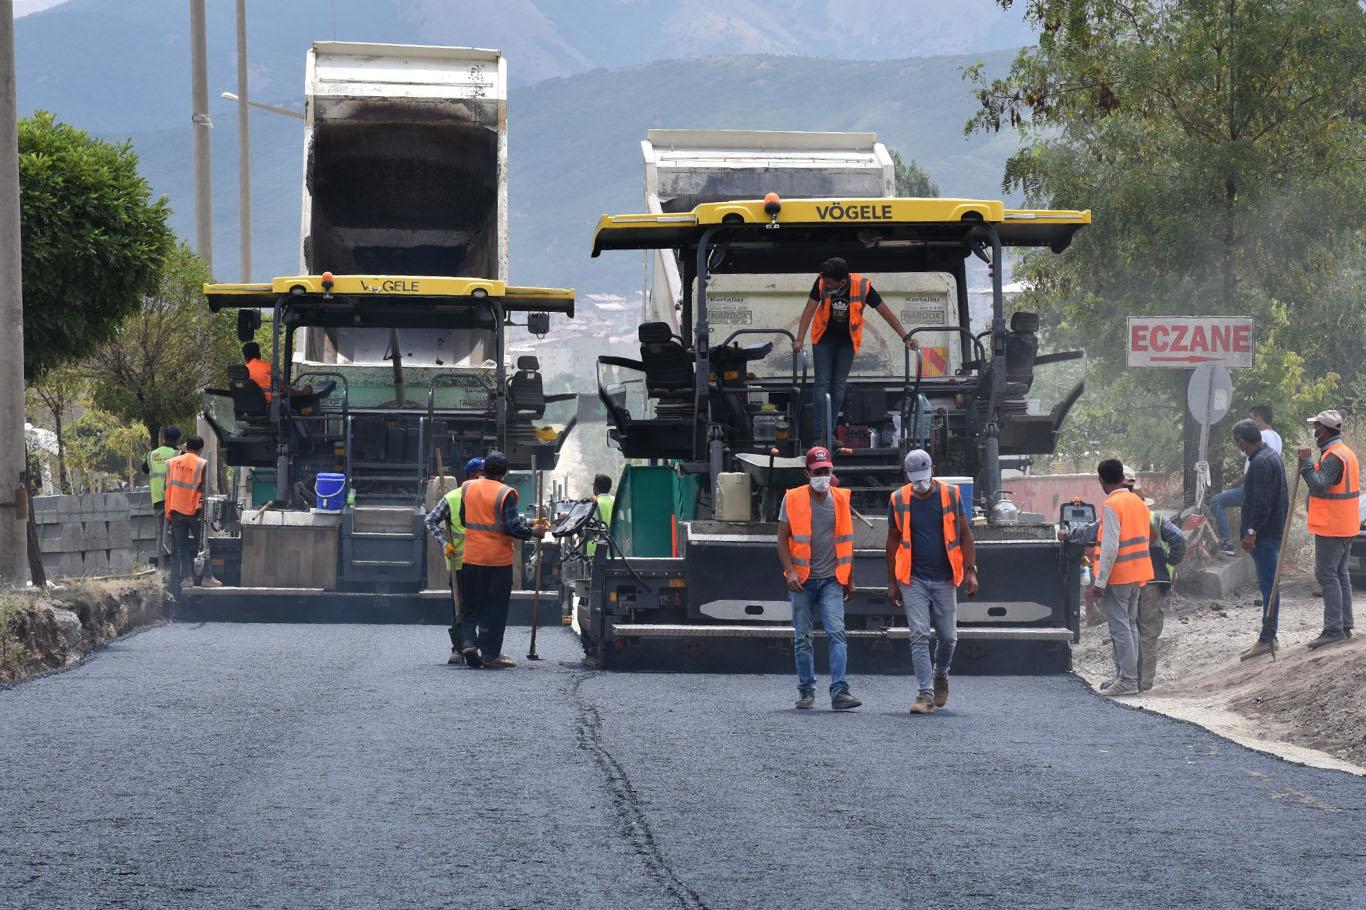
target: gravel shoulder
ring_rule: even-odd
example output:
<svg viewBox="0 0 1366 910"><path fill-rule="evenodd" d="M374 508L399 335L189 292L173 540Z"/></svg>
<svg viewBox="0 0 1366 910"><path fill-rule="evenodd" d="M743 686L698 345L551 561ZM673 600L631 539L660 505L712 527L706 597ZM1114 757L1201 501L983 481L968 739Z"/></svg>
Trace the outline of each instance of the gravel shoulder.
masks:
<svg viewBox="0 0 1366 910"><path fill-rule="evenodd" d="M1155 687L1143 696L1123 700L1127 703L1196 723L1241 743L1301 763L1366 775L1366 636L1311 653L1304 645L1322 630L1322 600L1311 595L1315 585L1310 574L1294 573L1284 580L1279 636L1280 648L1274 660L1264 657L1242 664L1238 655L1255 642L1260 625L1261 605L1259 592L1249 588L1230 598L1205 599L1173 594L1168 598ZM1114 675L1109 633L1103 625L1084 628L1082 643L1073 650L1077 673L1094 686Z"/></svg>

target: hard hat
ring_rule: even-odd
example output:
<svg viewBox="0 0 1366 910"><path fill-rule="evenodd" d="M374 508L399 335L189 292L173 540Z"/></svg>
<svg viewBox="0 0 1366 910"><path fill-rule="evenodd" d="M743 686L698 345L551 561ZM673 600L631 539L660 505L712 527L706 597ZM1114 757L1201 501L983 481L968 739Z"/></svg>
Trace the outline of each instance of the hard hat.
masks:
<svg viewBox="0 0 1366 910"><path fill-rule="evenodd" d="M477 472L483 472L485 465L484 457L476 456L469 459L464 466L464 472L467 476Z"/></svg>

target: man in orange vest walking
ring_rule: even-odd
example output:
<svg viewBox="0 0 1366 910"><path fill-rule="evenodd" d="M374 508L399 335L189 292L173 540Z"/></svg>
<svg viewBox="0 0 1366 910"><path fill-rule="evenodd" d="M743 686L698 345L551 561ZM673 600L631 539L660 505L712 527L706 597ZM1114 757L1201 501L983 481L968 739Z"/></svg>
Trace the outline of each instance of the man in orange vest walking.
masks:
<svg viewBox="0 0 1366 910"><path fill-rule="evenodd" d="M829 396L829 426L833 429L842 405L846 381L854 359L862 344L865 307L876 310L908 348L917 347L891 308L883 306L881 297L866 276L851 274L845 260L836 256L824 262L813 285L799 324L793 349L801 351L809 327L813 344L814 379L813 384L813 414L815 418L815 438L823 439L827 429L826 400Z"/></svg>
<svg viewBox="0 0 1366 910"><path fill-rule="evenodd" d="M200 436L190 436L186 441L184 453L166 461L165 500L165 518L171 542L170 582L172 595L178 597L183 587L193 580L193 561L199 548L203 498L207 461L199 456L205 443Z"/></svg>
<svg viewBox="0 0 1366 910"><path fill-rule="evenodd" d="M503 483L510 463L502 452L494 451L484 457L483 474L463 485L458 517L465 530L465 537L461 616L462 655L468 667L498 669L515 667L515 663L501 652L507 620L513 577L512 569L517 552L516 540L543 537L547 526L539 519L534 525L518 512L518 495L515 489Z"/></svg>
<svg viewBox="0 0 1366 910"><path fill-rule="evenodd" d="M1140 599L1143 586L1155 578L1149 549L1151 518L1147 504L1125 485L1124 467L1118 459L1108 459L1098 464L1098 478L1107 497L1102 507L1098 536L1100 542L1099 555L1094 571L1092 595L1099 602L1110 629L1117 667L1116 679L1101 688L1101 694L1110 697L1131 695L1139 693L1139 655L1141 638L1138 624Z"/></svg>
<svg viewBox="0 0 1366 910"><path fill-rule="evenodd" d="M828 637L831 705L833 710L847 710L859 707L862 702L851 694L846 678L847 650L843 604L854 592L853 569L854 533L849 491L833 486L833 465L829 449L816 445L805 454L808 484L786 491L779 517L778 553L792 608L795 665L798 678L797 709L813 708L816 681L813 646L813 614L819 609L822 627Z"/></svg>
<svg viewBox="0 0 1366 910"><path fill-rule="evenodd" d="M1315 574L1323 592L1324 624L1321 634L1307 646L1312 649L1347 640L1353 633L1352 587L1349 572L1349 557L1352 544L1361 527L1359 462L1356 455L1341 439L1342 417L1337 410L1325 410L1310 420L1319 452L1316 460L1310 447L1298 448L1299 470L1308 488L1308 528L1315 538Z"/></svg>
<svg viewBox="0 0 1366 910"><path fill-rule="evenodd" d="M889 599L903 606L909 627L911 656L919 694L909 709L912 713L927 714L947 704L949 692L948 675L956 644L956 596L960 585L969 597L978 591L974 537L958 487L934 479L931 456L919 448L907 454L903 467L908 482L890 496L886 551ZM929 646L931 627L938 638L933 662Z"/></svg>

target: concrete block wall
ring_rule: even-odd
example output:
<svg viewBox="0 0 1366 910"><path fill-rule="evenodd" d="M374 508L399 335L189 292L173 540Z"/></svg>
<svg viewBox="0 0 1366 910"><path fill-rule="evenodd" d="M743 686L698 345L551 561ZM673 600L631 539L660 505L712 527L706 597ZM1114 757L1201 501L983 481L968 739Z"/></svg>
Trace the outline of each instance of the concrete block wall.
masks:
<svg viewBox="0 0 1366 910"><path fill-rule="evenodd" d="M43 564L51 577L75 577L125 574L147 564L155 550L155 522L152 514L149 494L146 490L130 493L105 493L35 497L33 506Z"/></svg>

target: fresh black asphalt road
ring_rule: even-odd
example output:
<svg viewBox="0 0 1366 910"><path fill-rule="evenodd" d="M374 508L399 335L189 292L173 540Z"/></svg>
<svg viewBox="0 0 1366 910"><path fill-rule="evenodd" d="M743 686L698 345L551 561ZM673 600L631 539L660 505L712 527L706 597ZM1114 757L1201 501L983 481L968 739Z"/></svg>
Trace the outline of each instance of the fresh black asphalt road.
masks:
<svg viewBox="0 0 1366 910"><path fill-rule="evenodd" d="M854 713L792 710L795 687L789 677L599 673L582 667L574 638L561 628L542 634L542 663L506 671L469 671L444 665L443 628L393 626L173 625L117 642L77 668L0 691L0 906L7 908L828 908L1366 908L1366 779L1294 766L1231 744L1199 729L1100 700L1074 678L956 677L950 709L925 718L908 716L909 677L853 678L865 706ZM508 652L525 655L527 629L512 629Z"/></svg>

